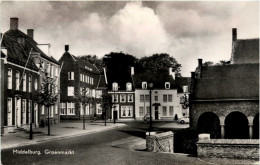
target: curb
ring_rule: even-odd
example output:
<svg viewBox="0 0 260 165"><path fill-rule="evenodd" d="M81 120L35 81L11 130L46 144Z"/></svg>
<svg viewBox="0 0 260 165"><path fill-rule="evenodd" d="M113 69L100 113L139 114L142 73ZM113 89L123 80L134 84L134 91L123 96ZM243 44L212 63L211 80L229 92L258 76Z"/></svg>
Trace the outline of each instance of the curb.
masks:
<svg viewBox="0 0 260 165"><path fill-rule="evenodd" d="M56 140L68 138L73 137L77 137L85 135L97 133L105 131L114 129L119 128L126 126L125 123L124 125L114 126L115 127L106 128L98 130L95 130L83 133L71 135L65 136L58 136L53 138L40 140L36 141L25 142L25 143L20 144L12 146L7 146L5 147L1 146L1 150L6 149L8 149L16 147L28 146L29 145L38 144L44 142L54 141Z"/></svg>

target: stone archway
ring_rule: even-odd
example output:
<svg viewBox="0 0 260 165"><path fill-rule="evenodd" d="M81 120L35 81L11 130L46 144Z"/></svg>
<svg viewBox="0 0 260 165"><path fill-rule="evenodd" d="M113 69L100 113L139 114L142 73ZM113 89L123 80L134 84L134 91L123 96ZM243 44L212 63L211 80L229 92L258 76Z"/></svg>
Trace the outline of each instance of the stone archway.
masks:
<svg viewBox="0 0 260 165"><path fill-rule="evenodd" d="M259 113L254 117L253 124L253 139L259 139Z"/></svg>
<svg viewBox="0 0 260 165"><path fill-rule="evenodd" d="M248 139L249 137L249 133L248 120L246 116L243 113L239 112L235 111L237 112L232 112L226 117L225 122L225 138L228 139Z"/></svg>
<svg viewBox="0 0 260 165"><path fill-rule="evenodd" d="M221 137L221 133L220 122L219 118L215 113L211 112L206 112L199 116L198 123L197 127L198 133L208 133L210 134L210 138L216 139Z"/></svg>

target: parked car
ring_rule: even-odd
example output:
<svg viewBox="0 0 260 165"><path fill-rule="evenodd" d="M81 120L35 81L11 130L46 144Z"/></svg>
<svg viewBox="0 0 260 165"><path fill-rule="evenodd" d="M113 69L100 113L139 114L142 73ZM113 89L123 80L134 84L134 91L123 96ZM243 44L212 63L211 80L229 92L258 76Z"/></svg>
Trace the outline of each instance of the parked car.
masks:
<svg viewBox="0 0 260 165"><path fill-rule="evenodd" d="M183 116L182 118L178 119L179 123L183 124L191 122L190 121L189 116Z"/></svg>

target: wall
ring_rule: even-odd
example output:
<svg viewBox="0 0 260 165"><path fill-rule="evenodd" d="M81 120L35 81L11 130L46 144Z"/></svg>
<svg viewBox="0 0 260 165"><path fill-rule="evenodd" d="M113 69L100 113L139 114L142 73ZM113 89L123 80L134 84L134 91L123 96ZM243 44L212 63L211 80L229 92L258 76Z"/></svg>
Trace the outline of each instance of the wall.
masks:
<svg viewBox="0 0 260 165"><path fill-rule="evenodd" d="M150 134L149 136L149 132L146 132L146 147L147 151L152 152L168 152L173 153L174 149L173 146L174 136L173 132L169 131L169 132L160 133L158 134L155 132L150 132Z"/></svg>
<svg viewBox="0 0 260 165"><path fill-rule="evenodd" d="M248 116L252 116L254 117L258 112L259 114L259 104L258 100L256 101L246 101L240 100L242 101L216 101L192 102L190 109L190 118L191 124L189 125L193 128L197 128L197 122L200 115L206 112L212 112L219 116L220 118L221 116L225 117L230 113L236 111L242 112L244 114L248 117Z"/></svg>
<svg viewBox="0 0 260 165"><path fill-rule="evenodd" d="M248 139L200 139L197 143L197 149L198 157L212 157L229 158L250 159L259 159L259 139L250 140Z"/></svg>

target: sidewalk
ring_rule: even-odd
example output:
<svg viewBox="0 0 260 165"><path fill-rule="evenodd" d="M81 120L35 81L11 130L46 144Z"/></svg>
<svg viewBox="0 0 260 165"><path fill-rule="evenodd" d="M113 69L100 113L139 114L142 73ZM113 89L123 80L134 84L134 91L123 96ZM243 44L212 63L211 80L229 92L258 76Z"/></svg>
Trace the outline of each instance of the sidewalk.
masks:
<svg viewBox="0 0 260 165"><path fill-rule="evenodd" d="M72 137L99 132L107 130L125 126L125 124L121 123L117 123L115 124L111 123L107 123L107 126L104 126L104 123L98 123L94 122L90 123L86 123L85 128L87 129L83 130L83 124L81 123L71 123L67 122L65 123L61 123L50 125L50 136L48 136L48 127L46 126L43 128L33 128L33 138L31 141L29 138L29 128L25 131L15 130L17 131L7 133L2 136L1 139L1 149L5 149L10 148L35 144L43 142L48 141L65 138Z"/></svg>

